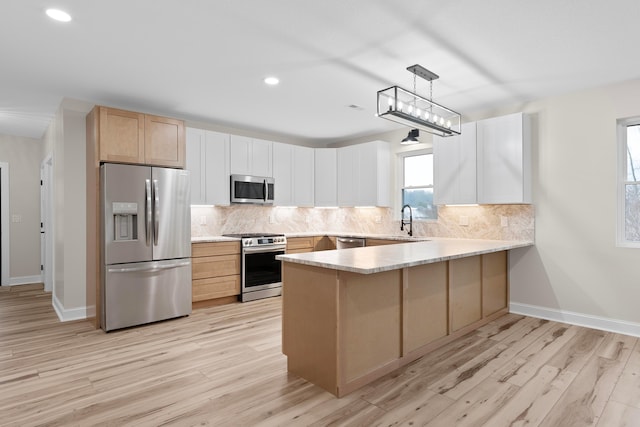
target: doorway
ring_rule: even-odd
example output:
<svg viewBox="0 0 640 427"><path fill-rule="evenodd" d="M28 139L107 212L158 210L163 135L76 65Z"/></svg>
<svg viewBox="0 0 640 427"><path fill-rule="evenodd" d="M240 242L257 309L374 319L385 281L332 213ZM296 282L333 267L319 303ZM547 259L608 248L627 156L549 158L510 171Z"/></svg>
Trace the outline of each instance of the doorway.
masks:
<svg viewBox="0 0 640 427"><path fill-rule="evenodd" d="M52 155L48 155L41 164L40 172L41 180L41 210L40 236L41 250L41 273L45 292L53 292L53 234L52 219L53 211L52 207L53 199L52 195L53 169Z"/></svg>
<svg viewBox="0 0 640 427"><path fill-rule="evenodd" d="M0 285L9 285L9 279L10 251L9 216L9 164L5 162L0 162Z"/></svg>

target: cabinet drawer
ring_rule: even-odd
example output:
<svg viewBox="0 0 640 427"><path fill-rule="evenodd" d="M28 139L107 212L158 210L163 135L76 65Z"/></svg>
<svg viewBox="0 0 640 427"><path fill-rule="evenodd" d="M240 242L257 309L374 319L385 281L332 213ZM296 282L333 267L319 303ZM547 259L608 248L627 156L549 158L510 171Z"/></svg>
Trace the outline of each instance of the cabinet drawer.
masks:
<svg viewBox="0 0 640 427"><path fill-rule="evenodd" d="M240 275L235 275L231 276L200 279L192 280L192 301L195 302L237 295L240 295Z"/></svg>
<svg viewBox="0 0 640 427"><path fill-rule="evenodd" d="M238 275L240 274L240 254L234 255L224 255L209 257L192 258L192 280L223 276Z"/></svg>
<svg viewBox="0 0 640 427"><path fill-rule="evenodd" d="M373 246L386 245L395 244L406 243L406 241L399 240L383 239L371 239L367 238L366 241L366 246Z"/></svg>
<svg viewBox="0 0 640 427"><path fill-rule="evenodd" d="M228 242L219 242L197 243L192 243L192 258L222 255L240 255L240 241L230 241Z"/></svg>
<svg viewBox="0 0 640 427"><path fill-rule="evenodd" d="M314 243L314 236L306 237L291 238L287 239L287 252L290 252L291 250L306 249L310 249L310 251L313 251Z"/></svg>
<svg viewBox="0 0 640 427"><path fill-rule="evenodd" d="M286 254L291 254L314 252L313 248L300 248L298 249L288 249L286 250Z"/></svg>

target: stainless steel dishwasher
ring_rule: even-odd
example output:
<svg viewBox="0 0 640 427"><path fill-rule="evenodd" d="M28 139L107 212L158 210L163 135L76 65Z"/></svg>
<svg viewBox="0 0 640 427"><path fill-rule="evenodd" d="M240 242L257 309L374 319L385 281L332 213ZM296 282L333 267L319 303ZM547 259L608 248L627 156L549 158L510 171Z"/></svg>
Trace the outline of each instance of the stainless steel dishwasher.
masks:
<svg viewBox="0 0 640 427"><path fill-rule="evenodd" d="M343 249L361 247L365 247L365 238L338 237L336 247L338 249Z"/></svg>

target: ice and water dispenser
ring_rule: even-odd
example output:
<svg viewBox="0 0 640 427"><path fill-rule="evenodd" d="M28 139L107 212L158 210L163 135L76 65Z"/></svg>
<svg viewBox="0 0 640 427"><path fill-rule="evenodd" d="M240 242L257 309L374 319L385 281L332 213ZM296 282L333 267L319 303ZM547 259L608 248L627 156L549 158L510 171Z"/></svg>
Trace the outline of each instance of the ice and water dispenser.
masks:
<svg viewBox="0 0 640 427"><path fill-rule="evenodd" d="M115 241L122 241L137 240L138 236L137 222L138 210L138 203L130 202L112 202L112 210L114 222Z"/></svg>

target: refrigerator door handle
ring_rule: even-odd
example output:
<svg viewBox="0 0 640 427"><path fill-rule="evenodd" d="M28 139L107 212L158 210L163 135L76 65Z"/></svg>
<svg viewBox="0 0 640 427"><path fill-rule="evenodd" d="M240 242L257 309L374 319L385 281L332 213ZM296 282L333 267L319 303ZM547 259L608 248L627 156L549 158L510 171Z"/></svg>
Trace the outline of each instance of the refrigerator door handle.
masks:
<svg viewBox="0 0 640 427"><path fill-rule="evenodd" d="M146 245L149 246L150 244L151 232L152 210L152 195L151 184L150 179L145 179L145 223Z"/></svg>
<svg viewBox="0 0 640 427"><path fill-rule="evenodd" d="M157 246L158 244L159 220L159 195L158 180L153 179L153 183L154 203L153 211L154 225L154 245Z"/></svg>
<svg viewBox="0 0 640 427"><path fill-rule="evenodd" d="M119 273L142 272L153 272L175 268L188 266L191 264L190 261L181 261L183 262L178 262L164 265L148 267L149 266L133 267L110 267L106 270L110 273Z"/></svg>

